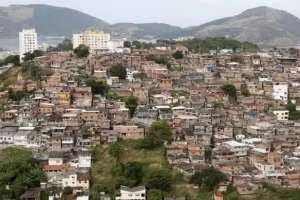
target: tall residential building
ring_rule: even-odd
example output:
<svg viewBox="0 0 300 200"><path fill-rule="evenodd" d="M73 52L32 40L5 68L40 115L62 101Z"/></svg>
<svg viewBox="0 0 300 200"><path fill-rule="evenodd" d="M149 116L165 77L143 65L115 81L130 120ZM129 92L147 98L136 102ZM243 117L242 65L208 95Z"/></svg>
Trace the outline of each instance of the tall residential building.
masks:
<svg viewBox="0 0 300 200"><path fill-rule="evenodd" d="M87 46L92 50L107 50L108 48L108 43L110 40L110 34L104 33L103 31L93 30L89 30L79 34L73 34L73 47L74 49L78 47L78 46L82 44Z"/></svg>
<svg viewBox="0 0 300 200"><path fill-rule="evenodd" d="M25 53L32 52L38 49L37 34L35 30L36 29L23 29L22 32L19 33L19 47L20 59L22 63L22 58L23 58Z"/></svg>

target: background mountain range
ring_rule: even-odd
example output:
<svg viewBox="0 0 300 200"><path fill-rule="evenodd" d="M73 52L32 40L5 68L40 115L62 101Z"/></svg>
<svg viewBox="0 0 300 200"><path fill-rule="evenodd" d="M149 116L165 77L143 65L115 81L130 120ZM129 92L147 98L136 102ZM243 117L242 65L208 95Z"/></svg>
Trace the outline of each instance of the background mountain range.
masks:
<svg viewBox="0 0 300 200"><path fill-rule="evenodd" d="M300 19L288 12L267 7L260 7L247 10L238 15L217 20L197 26L184 28L161 23L145 23L141 24L129 23L124 23L110 24L102 20L81 12L67 8L63 8L37 4L35 5L13 5L5 7L0 7L0 37L16 37L21 29L25 27L35 27L39 35L48 36L70 36L74 33L89 29L101 29L111 33L115 36L134 38L142 38L146 36L152 36L156 38L174 38L182 36L194 36L199 38L214 37L225 37L242 41L247 41L262 45L294 45L300 43Z"/></svg>

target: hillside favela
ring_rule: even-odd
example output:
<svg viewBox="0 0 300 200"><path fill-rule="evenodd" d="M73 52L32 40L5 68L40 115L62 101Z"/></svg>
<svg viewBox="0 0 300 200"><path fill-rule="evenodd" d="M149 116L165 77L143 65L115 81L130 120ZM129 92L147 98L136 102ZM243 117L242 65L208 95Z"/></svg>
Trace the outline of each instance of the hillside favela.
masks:
<svg viewBox="0 0 300 200"><path fill-rule="evenodd" d="M113 0L109 1L97 0L74 0L70 1L44 0L42 4L34 0L0 0L0 200L300 200L300 18L300 2L296 0L282 2L274 0L252 1L193 0L189 1L153 0Z"/></svg>

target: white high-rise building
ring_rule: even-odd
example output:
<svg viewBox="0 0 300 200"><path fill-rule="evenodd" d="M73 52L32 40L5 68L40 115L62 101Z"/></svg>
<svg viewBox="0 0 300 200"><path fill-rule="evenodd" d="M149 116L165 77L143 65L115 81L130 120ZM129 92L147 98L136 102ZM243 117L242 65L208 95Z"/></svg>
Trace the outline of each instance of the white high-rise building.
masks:
<svg viewBox="0 0 300 200"><path fill-rule="evenodd" d="M32 52L38 49L37 34L35 30L36 29L23 29L22 32L19 33L19 47L20 59L22 63L22 58L23 58L25 53Z"/></svg>
<svg viewBox="0 0 300 200"><path fill-rule="evenodd" d="M110 34L104 33L103 31L93 30L89 30L79 34L73 34L73 47L74 49L78 47L78 46L82 44L87 46L92 50L108 50L108 43L110 40Z"/></svg>

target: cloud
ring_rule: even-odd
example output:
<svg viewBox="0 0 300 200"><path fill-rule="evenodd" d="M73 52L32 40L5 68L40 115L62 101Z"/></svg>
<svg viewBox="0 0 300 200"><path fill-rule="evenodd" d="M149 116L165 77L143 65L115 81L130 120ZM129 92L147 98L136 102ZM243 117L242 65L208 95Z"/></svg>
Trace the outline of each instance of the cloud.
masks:
<svg viewBox="0 0 300 200"><path fill-rule="evenodd" d="M217 0L200 0L200 3L203 4L211 5L216 3Z"/></svg>

